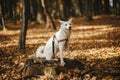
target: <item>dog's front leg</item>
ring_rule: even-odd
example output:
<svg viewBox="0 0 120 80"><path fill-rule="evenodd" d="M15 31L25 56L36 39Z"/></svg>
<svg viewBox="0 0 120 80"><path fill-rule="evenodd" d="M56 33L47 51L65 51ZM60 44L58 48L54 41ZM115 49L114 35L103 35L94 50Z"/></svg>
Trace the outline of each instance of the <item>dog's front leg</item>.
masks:
<svg viewBox="0 0 120 80"><path fill-rule="evenodd" d="M70 54L69 46L67 42L66 44L66 50L68 54L69 59L73 59Z"/></svg>
<svg viewBox="0 0 120 80"><path fill-rule="evenodd" d="M59 46L60 56L60 61L62 66L66 65L65 64L64 60L63 59L63 51L64 43L62 41L60 44L59 42Z"/></svg>

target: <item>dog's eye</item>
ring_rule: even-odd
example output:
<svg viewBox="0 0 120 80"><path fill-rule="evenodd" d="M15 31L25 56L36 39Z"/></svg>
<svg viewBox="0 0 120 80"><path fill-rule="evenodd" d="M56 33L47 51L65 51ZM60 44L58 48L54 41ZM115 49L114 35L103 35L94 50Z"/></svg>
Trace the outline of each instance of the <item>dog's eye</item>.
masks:
<svg viewBox="0 0 120 80"><path fill-rule="evenodd" d="M69 25L71 25L70 23Z"/></svg>
<svg viewBox="0 0 120 80"><path fill-rule="evenodd" d="M67 24L64 25L67 26Z"/></svg>

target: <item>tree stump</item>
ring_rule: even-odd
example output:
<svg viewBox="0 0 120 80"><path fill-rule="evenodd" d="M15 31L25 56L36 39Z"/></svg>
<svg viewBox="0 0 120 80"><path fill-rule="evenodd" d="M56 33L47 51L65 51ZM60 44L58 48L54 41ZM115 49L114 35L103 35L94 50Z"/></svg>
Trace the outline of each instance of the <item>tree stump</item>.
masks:
<svg viewBox="0 0 120 80"><path fill-rule="evenodd" d="M60 60L57 61L53 60L49 60L49 61L44 59L38 58L40 59L34 58L30 58L28 59L27 59L23 69L21 71L23 72L21 72L22 74L21 75L22 79L28 79L34 77L39 77L43 75L47 76L48 77L53 78L61 73L70 73L74 76L75 75L80 75L80 71L84 69L84 67L82 63L76 59L72 59L72 60L65 58L64 57L65 65L63 66L60 65Z"/></svg>

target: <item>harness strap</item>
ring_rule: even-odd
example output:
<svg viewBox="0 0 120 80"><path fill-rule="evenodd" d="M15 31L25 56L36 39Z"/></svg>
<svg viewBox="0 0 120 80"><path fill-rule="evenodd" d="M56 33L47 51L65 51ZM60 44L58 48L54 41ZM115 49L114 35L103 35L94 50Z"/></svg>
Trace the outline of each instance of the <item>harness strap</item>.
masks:
<svg viewBox="0 0 120 80"><path fill-rule="evenodd" d="M61 39L63 40L59 40L58 43L61 42L69 40L67 39Z"/></svg>
<svg viewBox="0 0 120 80"><path fill-rule="evenodd" d="M52 45L53 57L54 59L55 57L55 52L54 48L55 40L54 42L55 34L53 37Z"/></svg>
<svg viewBox="0 0 120 80"><path fill-rule="evenodd" d="M65 39L57 40L56 36L54 34L53 38L52 45L53 57L54 59L55 57L55 49L54 51L55 47L54 49L55 45L54 46L55 43L55 38L58 42L59 43L64 41L68 41L68 39Z"/></svg>
<svg viewBox="0 0 120 80"><path fill-rule="evenodd" d="M64 41L68 41L68 39L64 39L58 40L54 34L53 38L55 38L58 42L59 43Z"/></svg>

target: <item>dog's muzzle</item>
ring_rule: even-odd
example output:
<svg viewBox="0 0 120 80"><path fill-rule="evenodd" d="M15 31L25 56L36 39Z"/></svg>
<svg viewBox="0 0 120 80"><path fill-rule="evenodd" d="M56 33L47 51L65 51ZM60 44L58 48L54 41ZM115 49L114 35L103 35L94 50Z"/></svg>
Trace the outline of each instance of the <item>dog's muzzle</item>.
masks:
<svg viewBox="0 0 120 80"><path fill-rule="evenodd" d="M70 25L67 29L66 27L65 29L70 31L71 33L71 29L72 29Z"/></svg>

